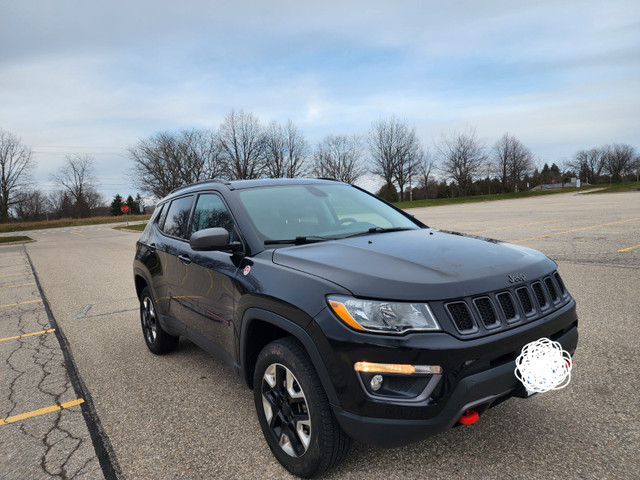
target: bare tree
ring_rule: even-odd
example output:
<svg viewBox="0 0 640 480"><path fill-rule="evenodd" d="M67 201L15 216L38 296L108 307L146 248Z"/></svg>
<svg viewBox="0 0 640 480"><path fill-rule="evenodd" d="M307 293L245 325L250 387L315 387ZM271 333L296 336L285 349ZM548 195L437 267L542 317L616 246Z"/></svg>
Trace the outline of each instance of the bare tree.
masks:
<svg viewBox="0 0 640 480"><path fill-rule="evenodd" d="M307 159L309 155L309 147L302 133L290 119L284 128L274 121L270 123L264 134L264 165L266 175L271 178L294 178L304 176L307 172Z"/></svg>
<svg viewBox="0 0 640 480"><path fill-rule="evenodd" d="M568 166L573 169L575 173L579 178L584 179L587 183L594 184L598 183L599 178L605 167L605 151L600 148L593 148L591 149L578 151L574 156L573 160L568 163Z"/></svg>
<svg viewBox="0 0 640 480"><path fill-rule="evenodd" d="M314 156L314 174L320 177L332 178L349 183L354 183L368 171L362 160L362 143L360 139L357 135L351 136L339 136L331 135L324 138L317 146Z"/></svg>
<svg viewBox="0 0 640 480"><path fill-rule="evenodd" d="M399 153L397 162L394 171L394 178L399 187L400 201L405 200L405 186L407 183L411 184L411 180L417 171L417 167L419 164L421 152L419 142L415 136L415 131L412 131L404 147Z"/></svg>
<svg viewBox="0 0 640 480"><path fill-rule="evenodd" d="M0 221L4 223L9 220L9 211L17 202L19 190L23 187L30 171L34 167L34 163L32 159L32 151L29 147L22 145L20 139L9 132L0 129Z"/></svg>
<svg viewBox="0 0 640 480"><path fill-rule="evenodd" d="M48 204L48 198L39 190L30 190L22 190L16 194L17 200L15 207L15 213L17 218L22 221L35 221L44 218L46 215Z"/></svg>
<svg viewBox="0 0 640 480"><path fill-rule="evenodd" d="M457 183L459 195L469 195L471 186L475 178L479 175L481 168L485 163L487 159L483 142L477 139L475 129L470 129L462 133L457 132L447 136L443 134L440 142L436 147L442 159L441 168L444 172Z"/></svg>
<svg viewBox="0 0 640 480"><path fill-rule="evenodd" d="M515 137L506 132L495 144L493 148L493 162L501 184L503 192L512 191L518 191L519 184L522 180L524 176L531 172L533 164L533 158L530 150Z"/></svg>
<svg viewBox="0 0 640 480"><path fill-rule="evenodd" d="M419 160L417 163L417 173L420 177L420 185L426 189L429 185L430 177L434 169L435 163L431 154L428 150L426 151L421 151L419 156Z"/></svg>
<svg viewBox="0 0 640 480"><path fill-rule="evenodd" d="M68 193L73 202L74 206L72 216L77 217L86 217L90 216L92 208L95 208L99 202L100 197L95 187L94 170L94 158L88 155L75 155L71 156L67 156L65 163L56 173L52 175L52 179L65 191Z"/></svg>
<svg viewBox="0 0 640 480"><path fill-rule="evenodd" d="M395 181L399 186L400 200L404 200L404 188L415 173L419 160L421 148L414 128L410 129L406 122L394 116L388 119L381 119L374 123L367 137L367 141L373 164L373 173L382 177L389 189Z"/></svg>
<svg viewBox="0 0 640 480"><path fill-rule="evenodd" d="M635 170L636 180L636 181L640 181L640 155L637 155L634 160L632 166L632 170Z"/></svg>
<svg viewBox="0 0 640 480"><path fill-rule="evenodd" d="M219 129L219 138L223 156L226 162L227 174L231 179L252 179L261 177L264 168L263 160L264 142L263 130L258 119L255 115L241 111L237 112L232 110L225 118Z"/></svg>
<svg viewBox="0 0 640 480"><path fill-rule="evenodd" d="M397 151L396 144L400 136L398 131L401 127L400 123L395 116L387 120L381 119L374 123L367 136L367 142L373 165L372 173L383 178L389 190L393 185L395 165L397 161Z"/></svg>
<svg viewBox="0 0 640 480"><path fill-rule="evenodd" d="M182 154L179 164L179 175L185 184L193 183L198 181L216 178L224 175L225 167L222 148L217 132L208 130L193 129L191 130L183 130L177 135L179 148Z"/></svg>
<svg viewBox="0 0 640 480"><path fill-rule="evenodd" d="M106 201L101 195L96 188L92 186L92 187L88 188L85 194L85 202L91 213L93 213L97 208L106 206Z"/></svg>
<svg viewBox="0 0 640 480"><path fill-rule="evenodd" d="M180 177L180 154L178 144L174 134L170 132L160 132L146 139L139 140L137 144L128 148L129 155L134 162L134 183L141 191L152 194L159 198L166 196L170 191L183 185L183 181Z"/></svg>
<svg viewBox="0 0 640 480"><path fill-rule="evenodd" d="M633 171L636 154L634 147L627 144L614 144L604 147L605 168L613 181L618 181L622 175L630 173Z"/></svg>
<svg viewBox="0 0 640 480"><path fill-rule="evenodd" d="M208 130L191 129L178 132L160 132L146 139L142 139L135 145L128 148L129 155L134 162L134 176L136 186L142 191L160 198L165 196L174 189L184 185L211 178L222 176L225 170L222 148L216 133Z"/></svg>
<svg viewBox="0 0 640 480"><path fill-rule="evenodd" d="M47 197L47 201L48 209L52 215L53 218L66 218L72 216L74 208L73 201L67 190L57 190L50 193Z"/></svg>

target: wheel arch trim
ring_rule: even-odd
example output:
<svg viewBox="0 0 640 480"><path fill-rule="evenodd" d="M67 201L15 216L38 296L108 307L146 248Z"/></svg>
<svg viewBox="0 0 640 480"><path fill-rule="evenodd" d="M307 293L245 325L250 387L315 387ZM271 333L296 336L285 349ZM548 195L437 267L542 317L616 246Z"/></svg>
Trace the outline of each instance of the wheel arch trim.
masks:
<svg viewBox="0 0 640 480"><path fill-rule="evenodd" d="M136 288L136 293L138 298L144 287L138 291L137 277L139 277L145 282L147 287L151 290L152 289L151 284L145 272L141 269L137 267L134 267L134 284Z"/></svg>
<svg viewBox="0 0 640 480"><path fill-rule="evenodd" d="M243 381L248 385L250 384L247 377L249 370L246 364L248 329L254 321L262 321L273 325L285 331L297 339L302 345L308 354L319 377L328 399L332 406L340 406L340 403L323 360L313 340L306 330L284 317L276 313L258 308L249 308L244 312L241 331L240 353L241 375Z"/></svg>

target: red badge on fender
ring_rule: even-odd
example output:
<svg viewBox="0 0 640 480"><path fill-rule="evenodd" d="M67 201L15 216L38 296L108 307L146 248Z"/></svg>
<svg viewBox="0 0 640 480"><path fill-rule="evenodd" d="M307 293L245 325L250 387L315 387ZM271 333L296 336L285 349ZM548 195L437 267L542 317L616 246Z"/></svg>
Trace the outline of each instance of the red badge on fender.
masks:
<svg viewBox="0 0 640 480"><path fill-rule="evenodd" d="M244 268L243 273L245 276L249 274L251 269L252 268L248 265Z"/></svg>

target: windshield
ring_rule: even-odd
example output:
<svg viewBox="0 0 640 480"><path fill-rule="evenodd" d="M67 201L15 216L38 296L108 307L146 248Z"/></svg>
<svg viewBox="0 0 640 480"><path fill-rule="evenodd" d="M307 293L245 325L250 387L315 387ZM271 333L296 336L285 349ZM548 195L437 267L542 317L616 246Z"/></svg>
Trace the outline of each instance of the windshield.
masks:
<svg viewBox="0 0 640 480"><path fill-rule="evenodd" d="M356 234L401 229L419 229L419 225L378 199L348 185L332 184L314 184L312 185L289 185L247 189L239 191L239 197L256 229L262 236L266 244L275 243L279 240L290 241L300 240L319 241L325 239L342 238Z"/></svg>

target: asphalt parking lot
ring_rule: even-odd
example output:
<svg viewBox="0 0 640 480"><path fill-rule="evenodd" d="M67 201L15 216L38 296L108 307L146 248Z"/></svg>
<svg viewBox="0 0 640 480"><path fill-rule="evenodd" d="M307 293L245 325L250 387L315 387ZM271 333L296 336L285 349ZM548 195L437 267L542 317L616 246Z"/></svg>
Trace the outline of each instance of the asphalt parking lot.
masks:
<svg viewBox="0 0 640 480"><path fill-rule="evenodd" d="M28 233L36 242L20 246L0 246L0 362L8 362L3 369L0 419L11 417L11 423L0 423L0 478L96 478L113 475L123 479L234 478L292 478L274 459L264 441L255 415L252 396L229 368L184 339L176 351L160 358L147 351L140 330L131 269L136 234L102 225ZM386 450L355 444L345 462L325 477L334 479L569 478L605 479L639 478L640 424L636 414L640 401L640 370L636 359L640 346L637 330L640 310L640 192L617 194L585 195L566 194L516 200L416 209L410 211L430 226L505 240L541 250L555 260L566 284L578 304L580 339L570 386L562 390L538 395L527 400L513 399L485 413L476 425L454 429L408 447ZM67 344L81 383L75 386L62 349ZM110 457L100 465L96 455L106 450ZM64 404L70 406L45 413L44 408Z"/></svg>

